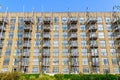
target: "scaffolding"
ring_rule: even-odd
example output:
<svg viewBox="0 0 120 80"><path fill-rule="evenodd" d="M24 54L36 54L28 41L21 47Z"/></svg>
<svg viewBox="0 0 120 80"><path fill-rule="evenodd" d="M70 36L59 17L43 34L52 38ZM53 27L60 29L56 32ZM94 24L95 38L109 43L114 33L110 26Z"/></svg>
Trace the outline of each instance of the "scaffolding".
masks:
<svg viewBox="0 0 120 80"><path fill-rule="evenodd" d="M99 58L98 51L97 47L98 49L97 40L97 26L96 28L97 19L92 17L91 15L90 17L90 13L87 11L86 15L87 19L86 24L85 22L88 35L87 33L87 35L89 38L88 42L87 42L89 46L88 49L88 50L90 54L89 55L89 59L88 57L89 61L89 64L91 68L90 69L92 70L89 70L93 73L99 73Z"/></svg>

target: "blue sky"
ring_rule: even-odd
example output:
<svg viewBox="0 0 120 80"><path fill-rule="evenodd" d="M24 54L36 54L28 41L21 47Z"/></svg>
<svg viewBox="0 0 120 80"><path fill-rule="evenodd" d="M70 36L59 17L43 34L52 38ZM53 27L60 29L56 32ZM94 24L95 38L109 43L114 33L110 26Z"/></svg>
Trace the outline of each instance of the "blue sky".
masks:
<svg viewBox="0 0 120 80"><path fill-rule="evenodd" d="M23 10L23 5L24 7L24 11L27 12L31 12L32 10L32 8L34 8L36 12L40 12L42 11L46 12L50 12L52 8L53 12L63 12L68 11L68 8L70 8L70 11L86 11L86 7L89 7L89 11L99 11L97 12L104 11L112 11L112 7L116 5L120 5L120 0L0 0L0 5L1 3L2 7L0 11L3 11L1 12L5 11L5 8L8 7L8 11L11 12L22 12Z"/></svg>

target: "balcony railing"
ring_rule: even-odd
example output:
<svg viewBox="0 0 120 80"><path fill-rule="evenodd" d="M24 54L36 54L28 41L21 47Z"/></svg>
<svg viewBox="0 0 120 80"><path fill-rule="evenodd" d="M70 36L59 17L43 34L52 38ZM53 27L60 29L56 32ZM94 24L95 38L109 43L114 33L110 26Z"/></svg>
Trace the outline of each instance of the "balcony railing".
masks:
<svg viewBox="0 0 120 80"><path fill-rule="evenodd" d="M6 30L6 28L1 26L0 27L0 31L1 31L5 32Z"/></svg>
<svg viewBox="0 0 120 80"><path fill-rule="evenodd" d="M77 18L70 18L68 21L68 23L73 24L77 24L78 21Z"/></svg>
<svg viewBox="0 0 120 80"><path fill-rule="evenodd" d="M31 18L25 18L24 21L25 24L28 24L33 23L33 19Z"/></svg>
<svg viewBox="0 0 120 80"><path fill-rule="evenodd" d="M20 66L24 66L28 67L29 63L28 65L28 61L26 64L23 60L22 62L22 65Z"/></svg>
<svg viewBox="0 0 120 80"><path fill-rule="evenodd" d="M44 24L50 24L51 22L51 18L44 18L43 21Z"/></svg>
<svg viewBox="0 0 120 80"><path fill-rule="evenodd" d="M71 53L71 57L78 57L78 53Z"/></svg>
<svg viewBox="0 0 120 80"><path fill-rule="evenodd" d="M94 32L98 29L94 26L90 26L89 28L90 29L88 30L93 32L94 30Z"/></svg>
<svg viewBox="0 0 120 80"><path fill-rule="evenodd" d="M0 24L4 24L2 23L7 24L8 22L8 20L4 18L0 18Z"/></svg>
<svg viewBox="0 0 120 80"><path fill-rule="evenodd" d="M97 21L98 20L94 18L90 18L87 20L87 24L95 24Z"/></svg>
<svg viewBox="0 0 120 80"><path fill-rule="evenodd" d="M25 29L23 30L28 31L32 31L32 28L29 26L27 26L23 28Z"/></svg>
<svg viewBox="0 0 120 80"><path fill-rule="evenodd" d="M77 39L77 34L71 34L70 39Z"/></svg>
<svg viewBox="0 0 120 80"><path fill-rule="evenodd" d="M29 57L29 52L25 52L21 55L24 57Z"/></svg>
<svg viewBox="0 0 120 80"><path fill-rule="evenodd" d="M25 48L30 48L30 44L28 44L24 43L23 46Z"/></svg>
<svg viewBox="0 0 120 80"><path fill-rule="evenodd" d="M71 44L70 47L72 48L73 47L77 47L77 44Z"/></svg>
<svg viewBox="0 0 120 80"><path fill-rule="evenodd" d="M50 53L43 53L43 56L46 57L50 57Z"/></svg>
<svg viewBox="0 0 120 80"><path fill-rule="evenodd" d="M91 56L94 57L98 57L98 53L91 53Z"/></svg>
<svg viewBox="0 0 120 80"><path fill-rule="evenodd" d="M3 44L1 42L0 44L0 48L3 48Z"/></svg>
<svg viewBox="0 0 120 80"><path fill-rule="evenodd" d="M98 48L98 45L96 44L92 44L94 43L90 44L90 48Z"/></svg>
<svg viewBox="0 0 120 80"><path fill-rule="evenodd" d="M47 32L48 31L50 31L50 27L48 27L44 26L43 29L43 30Z"/></svg>
<svg viewBox="0 0 120 80"><path fill-rule="evenodd" d="M1 35L0 38L2 40L4 40L4 35Z"/></svg>
<svg viewBox="0 0 120 80"><path fill-rule="evenodd" d="M29 35L24 35L24 39L31 39L31 36Z"/></svg>
<svg viewBox="0 0 120 80"><path fill-rule="evenodd" d="M43 44L43 46L44 48L49 47L50 47L50 44Z"/></svg>
<svg viewBox="0 0 120 80"><path fill-rule="evenodd" d="M78 62L75 62L70 65L73 67L78 67L79 66Z"/></svg>
<svg viewBox="0 0 120 80"><path fill-rule="evenodd" d="M92 62L92 66L95 67L99 67L99 65L100 67L99 62Z"/></svg>
<svg viewBox="0 0 120 80"><path fill-rule="evenodd" d="M117 35L116 39L117 37L118 41L120 39L120 35Z"/></svg>
<svg viewBox="0 0 120 80"><path fill-rule="evenodd" d="M44 36L44 39L50 39L50 35L46 34L44 34L43 38Z"/></svg>
<svg viewBox="0 0 120 80"><path fill-rule="evenodd" d="M77 31L77 27L75 26L71 26L70 29L70 31Z"/></svg>
<svg viewBox="0 0 120 80"><path fill-rule="evenodd" d="M45 67L49 67L50 66L49 63L50 62L46 63L43 63L42 66Z"/></svg>
<svg viewBox="0 0 120 80"><path fill-rule="evenodd" d="M97 39L97 35L90 35L90 40L96 40Z"/></svg>

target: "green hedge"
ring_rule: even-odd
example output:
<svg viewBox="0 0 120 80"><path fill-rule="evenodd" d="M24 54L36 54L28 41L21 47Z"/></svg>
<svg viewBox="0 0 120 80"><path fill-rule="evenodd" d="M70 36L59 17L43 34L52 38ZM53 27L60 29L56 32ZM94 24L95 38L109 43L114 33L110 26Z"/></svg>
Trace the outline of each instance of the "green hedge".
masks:
<svg viewBox="0 0 120 80"><path fill-rule="evenodd" d="M53 76L52 76L45 74L26 74L15 72L11 72L13 73L0 73L0 80L120 80L120 75L106 74L57 74Z"/></svg>

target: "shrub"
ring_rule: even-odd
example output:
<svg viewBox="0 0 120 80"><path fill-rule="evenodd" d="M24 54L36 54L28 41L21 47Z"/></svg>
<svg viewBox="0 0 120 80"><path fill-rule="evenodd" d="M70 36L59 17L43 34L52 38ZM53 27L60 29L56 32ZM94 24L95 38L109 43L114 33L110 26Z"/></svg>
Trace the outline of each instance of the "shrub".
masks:
<svg viewBox="0 0 120 80"><path fill-rule="evenodd" d="M55 80L49 76L49 75L40 75L38 79L36 80Z"/></svg>
<svg viewBox="0 0 120 80"><path fill-rule="evenodd" d="M55 74L54 76L56 80L64 80L64 75L62 74Z"/></svg>

